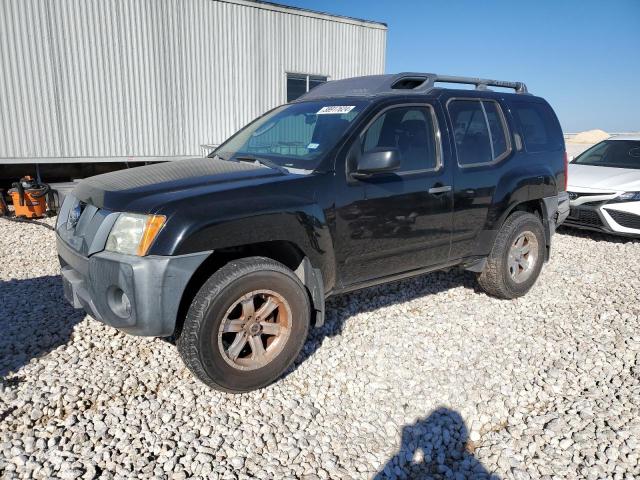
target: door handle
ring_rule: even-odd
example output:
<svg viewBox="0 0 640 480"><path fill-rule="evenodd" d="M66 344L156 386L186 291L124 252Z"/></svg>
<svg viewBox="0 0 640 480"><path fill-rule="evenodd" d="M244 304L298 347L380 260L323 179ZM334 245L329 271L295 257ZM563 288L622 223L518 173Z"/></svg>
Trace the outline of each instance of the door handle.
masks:
<svg viewBox="0 0 640 480"><path fill-rule="evenodd" d="M437 194L449 192L453 189L452 188L451 186L441 186L439 187L433 187L428 190L428 193L433 194Z"/></svg>

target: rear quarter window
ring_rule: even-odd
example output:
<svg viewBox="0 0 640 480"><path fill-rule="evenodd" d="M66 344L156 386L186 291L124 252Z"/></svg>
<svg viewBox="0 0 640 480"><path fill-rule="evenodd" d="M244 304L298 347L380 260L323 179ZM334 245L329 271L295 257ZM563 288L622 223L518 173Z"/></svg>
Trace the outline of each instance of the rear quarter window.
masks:
<svg viewBox="0 0 640 480"><path fill-rule="evenodd" d="M527 151L532 152L556 151L563 149L563 138L561 129L557 119L554 113L546 103L530 102L511 102L512 112L516 122L523 137L524 144Z"/></svg>

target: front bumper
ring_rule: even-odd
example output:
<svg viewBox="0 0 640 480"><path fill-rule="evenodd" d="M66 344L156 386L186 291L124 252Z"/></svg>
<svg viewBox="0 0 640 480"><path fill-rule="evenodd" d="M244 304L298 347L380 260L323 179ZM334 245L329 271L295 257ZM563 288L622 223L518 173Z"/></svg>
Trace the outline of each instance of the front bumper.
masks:
<svg viewBox="0 0 640 480"><path fill-rule="evenodd" d="M168 336L174 333L180 302L186 286L196 270L212 252L206 252L177 256L152 256L140 257L103 251L89 256L83 256L71 248L60 237L56 235L57 248L61 264L65 298L76 308L82 308L91 316L101 322L119 329L129 334L147 336Z"/></svg>
<svg viewBox="0 0 640 480"><path fill-rule="evenodd" d="M628 203L620 203L614 204L608 203L604 206L580 205L572 206L569 216L565 222L566 226L583 229L624 236L635 237L640 237L640 202L630 202Z"/></svg>

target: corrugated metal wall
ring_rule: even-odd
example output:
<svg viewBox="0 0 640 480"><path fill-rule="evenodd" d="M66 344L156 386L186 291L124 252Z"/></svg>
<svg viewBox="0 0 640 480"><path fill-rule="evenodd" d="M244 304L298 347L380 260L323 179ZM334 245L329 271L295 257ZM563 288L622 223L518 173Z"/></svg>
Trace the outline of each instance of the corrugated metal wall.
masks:
<svg viewBox="0 0 640 480"><path fill-rule="evenodd" d="M244 1L186 0L0 0L0 162L21 162L29 159L114 160L118 157L178 157L202 154L200 144L217 144L258 115L286 100L286 71L325 75L333 79L384 72L386 29L383 25L328 17Z"/></svg>

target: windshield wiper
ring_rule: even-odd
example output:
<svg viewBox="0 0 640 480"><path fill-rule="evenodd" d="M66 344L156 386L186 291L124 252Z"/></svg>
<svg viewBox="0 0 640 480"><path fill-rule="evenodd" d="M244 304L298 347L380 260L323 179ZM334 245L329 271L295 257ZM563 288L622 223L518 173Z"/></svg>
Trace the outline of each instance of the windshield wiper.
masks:
<svg viewBox="0 0 640 480"><path fill-rule="evenodd" d="M288 173L287 169L270 160L253 156L247 155L240 155L232 158L234 160L240 162L256 163L256 162L267 167L280 171L282 173Z"/></svg>
<svg viewBox="0 0 640 480"><path fill-rule="evenodd" d="M225 157L217 153L212 156L208 157L216 160L216 159L219 160L225 161L229 160Z"/></svg>

